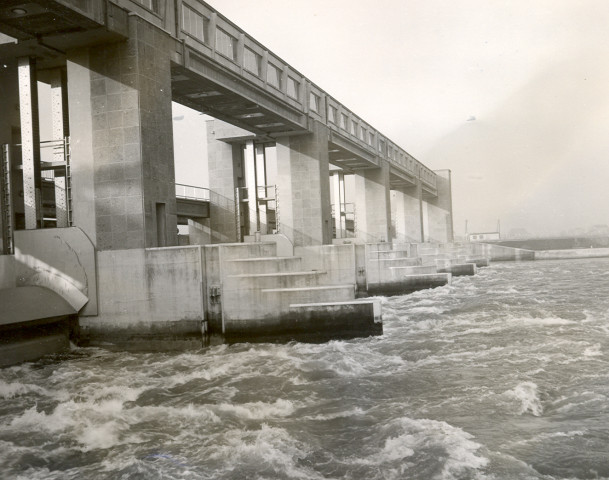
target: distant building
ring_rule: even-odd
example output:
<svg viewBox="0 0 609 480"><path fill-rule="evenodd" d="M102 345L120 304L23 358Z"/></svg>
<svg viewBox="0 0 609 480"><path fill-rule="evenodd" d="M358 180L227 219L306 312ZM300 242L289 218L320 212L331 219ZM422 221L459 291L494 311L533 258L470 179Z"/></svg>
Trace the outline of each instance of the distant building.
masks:
<svg viewBox="0 0 609 480"><path fill-rule="evenodd" d="M467 235L467 240L470 242L480 242L493 241L500 240L500 232L488 232L486 233L472 233Z"/></svg>

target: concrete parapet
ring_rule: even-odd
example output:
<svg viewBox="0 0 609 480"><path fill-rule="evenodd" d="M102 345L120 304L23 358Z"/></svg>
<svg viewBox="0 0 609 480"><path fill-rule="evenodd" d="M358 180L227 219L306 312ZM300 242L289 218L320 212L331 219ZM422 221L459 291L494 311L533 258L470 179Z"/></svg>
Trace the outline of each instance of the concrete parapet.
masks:
<svg viewBox="0 0 609 480"><path fill-rule="evenodd" d="M428 274L405 275L396 280L373 284L368 283L368 295L381 295L386 296L407 294L416 291L425 289L434 288L450 284L452 275L449 273L432 273Z"/></svg>

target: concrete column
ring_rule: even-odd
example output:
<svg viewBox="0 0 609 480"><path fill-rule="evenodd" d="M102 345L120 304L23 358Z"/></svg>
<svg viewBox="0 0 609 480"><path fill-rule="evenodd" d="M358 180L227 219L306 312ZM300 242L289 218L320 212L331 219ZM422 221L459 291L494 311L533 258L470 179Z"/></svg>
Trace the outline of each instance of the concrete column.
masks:
<svg viewBox="0 0 609 480"><path fill-rule="evenodd" d="M337 171L333 171L331 175L332 181L331 179L332 191L333 195L332 202L334 214L334 230L335 234L334 237L338 239L342 237L341 204L343 201L341 195L341 185L340 173Z"/></svg>
<svg viewBox="0 0 609 480"><path fill-rule="evenodd" d="M381 160L379 168L358 171L355 176L355 204L357 219L357 237L363 241L372 243L383 241L391 241L390 227L391 217L389 166L387 162Z"/></svg>
<svg viewBox="0 0 609 480"><path fill-rule="evenodd" d="M392 213L395 219L397 241L404 242L423 242L423 222L422 199L422 191L420 183L416 186L410 187L392 191Z"/></svg>
<svg viewBox="0 0 609 480"><path fill-rule="evenodd" d="M83 230L96 246L97 244L97 233L95 201L95 185L94 180L96 167L94 162L92 92L91 72L89 68L89 49L80 49L68 52L67 58L68 102L71 137L71 147L72 161L71 165L73 202L72 209L73 225L77 226ZM102 177L110 179L120 176L120 171L107 166L99 165L97 169Z"/></svg>
<svg viewBox="0 0 609 480"><path fill-rule="evenodd" d="M210 120L207 124L207 134L208 162L210 197L210 229L211 243L223 243L240 241L241 234L249 234L246 230L237 235L237 225L235 205L235 188L245 186L245 178L242 166L242 147L238 144L234 144L219 140L222 123ZM246 216L241 215L240 223L245 223Z"/></svg>
<svg viewBox="0 0 609 480"><path fill-rule="evenodd" d="M74 224L87 232L100 250L154 247L164 242L167 246L177 245L177 224L173 154L170 61L171 37L133 15L129 20L129 38L127 42L93 47L89 50L68 51L68 90L70 114L70 130L75 140L72 151L73 176ZM86 190L92 184L94 189Z"/></svg>
<svg viewBox="0 0 609 480"><path fill-rule="evenodd" d="M19 90L17 68L16 62L5 60L0 68L0 105L0 145L17 143L16 132L20 130L19 107ZM23 187L21 179L13 169L11 183L9 190L13 193L11 196L13 211L19 210L23 210L21 197L15 193L21 191ZM0 228L3 233L2 237L4 237L5 228L9 228L11 223L14 225L14 216L9 221L9 225L4 225L3 221L7 212L2 211L0 215ZM3 243L0 249L2 253L7 246ZM21 199L21 205L16 204Z"/></svg>
<svg viewBox="0 0 609 480"><path fill-rule="evenodd" d="M313 133L305 135L278 138L276 143L277 163L277 180L281 217L279 231L289 237L295 246L330 244L332 240L331 210L329 180L328 143L328 128L318 122L313 122Z"/></svg>
<svg viewBox="0 0 609 480"><path fill-rule="evenodd" d="M267 198L271 197L272 192L266 188L267 183L266 166L266 156L264 144L255 144L256 185L257 203L256 210L259 221L259 227L261 234L272 233L268 226L268 216L267 212L268 202Z"/></svg>
<svg viewBox="0 0 609 480"><path fill-rule="evenodd" d="M446 243L453 241L453 224L452 201L451 170L439 170L435 172L437 176L437 197L428 199L425 206L428 229L428 233L427 238L431 241Z"/></svg>
<svg viewBox="0 0 609 480"><path fill-rule="evenodd" d="M245 172L245 185L247 189L247 203L242 203L243 207L247 208L247 218L249 218L247 235L254 235L259 226L258 223L259 218L257 208L256 156L254 142L251 140L247 140L243 150L243 165Z"/></svg>
<svg viewBox="0 0 609 480"><path fill-rule="evenodd" d="M36 60L32 57L20 57L18 61L19 91L22 155L23 187L25 214L25 229L35 229L41 227L41 187L39 122L36 65Z"/></svg>
<svg viewBox="0 0 609 480"><path fill-rule="evenodd" d="M67 82L65 74L62 70L57 69L50 72L51 92L52 134L52 140L60 140L69 135L67 113ZM68 227L68 212L65 171L61 173L56 171L54 180L55 192L56 227ZM55 151L53 157L53 162L63 162L65 158L63 151Z"/></svg>
<svg viewBox="0 0 609 480"><path fill-rule="evenodd" d="M400 190L391 190L391 214L392 238L399 243L409 242L408 237L408 233L406 225L406 215L407 215L404 196L406 195Z"/></svg>

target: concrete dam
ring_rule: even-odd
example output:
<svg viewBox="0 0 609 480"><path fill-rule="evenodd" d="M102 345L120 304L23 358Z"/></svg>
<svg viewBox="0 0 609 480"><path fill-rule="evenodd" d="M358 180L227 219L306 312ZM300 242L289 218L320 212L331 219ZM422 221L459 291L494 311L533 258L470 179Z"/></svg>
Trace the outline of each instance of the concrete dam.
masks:
<svg viewBox="0 0 609 480"><path fill-rule="evenodd" d="M454 245L450 170L433 171L202 0L103 0L53 0L28 2L9 0L0 7L0 99L1 188L0 323L5 351L22 346L23 358L33 358L67 344L68 338L93 344L108 343L126 347L141 341L148 346L174 339L198 342L218 337L232 341L272 338L350 337L382 334L381 300L370 296L400 294L447 284L453 275L470 275L489 261L481 245ZM172 101L214 117L200 134L207 139L209 186L176 185L172 123ZM40 85L50 90L50 105L41 105ZM53 134L41 139L41 121Z"/></svg>

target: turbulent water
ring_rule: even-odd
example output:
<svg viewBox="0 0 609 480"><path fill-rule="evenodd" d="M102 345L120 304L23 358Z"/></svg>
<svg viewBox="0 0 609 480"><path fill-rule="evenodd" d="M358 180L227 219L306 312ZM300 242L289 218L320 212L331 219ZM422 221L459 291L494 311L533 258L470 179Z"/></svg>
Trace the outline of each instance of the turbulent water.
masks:
<svg viewBox="0 0 609 480"><path fill-rule="evenodd" d="M473 277L456 278L451 286L384 300L384 336L318 344L245 344L215 347L188 353L113 353L98 349L75 349L68 355L0 370L0 477L14 479L327 479L609 479L609 259L579 261L496 264Z"/></svg>

